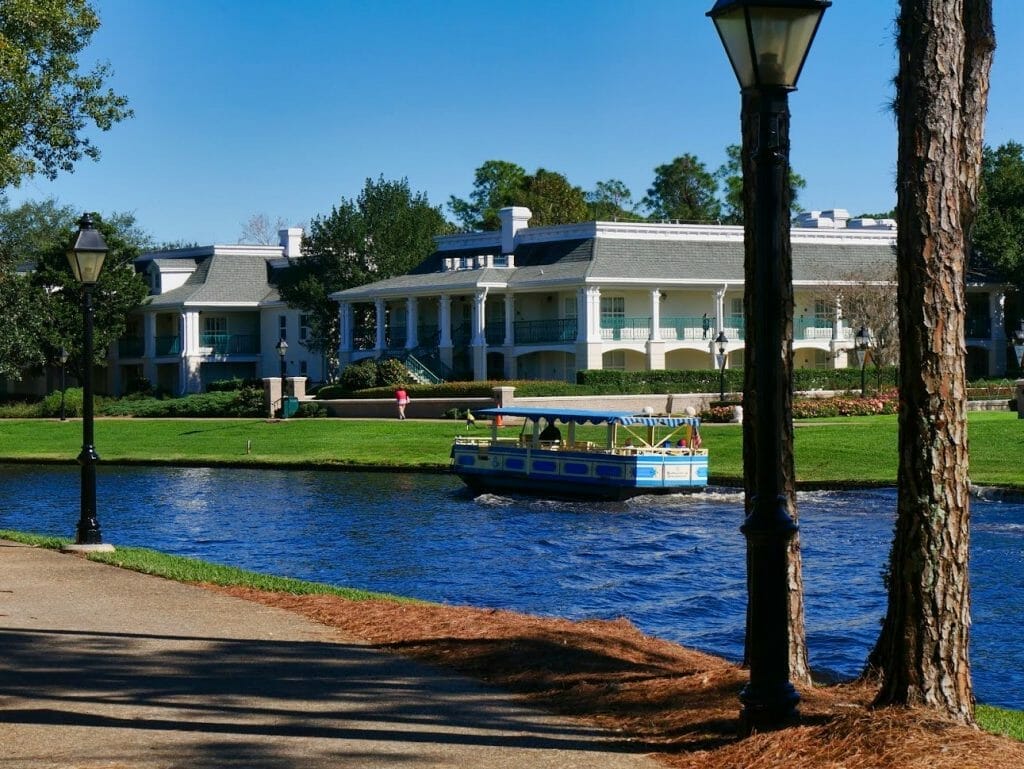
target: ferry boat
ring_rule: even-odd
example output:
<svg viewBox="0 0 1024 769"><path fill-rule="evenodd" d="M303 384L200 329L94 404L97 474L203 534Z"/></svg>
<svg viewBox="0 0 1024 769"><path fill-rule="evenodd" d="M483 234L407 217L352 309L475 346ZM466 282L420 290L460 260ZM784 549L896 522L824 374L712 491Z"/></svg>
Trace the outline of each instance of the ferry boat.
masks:
<svg viewBox="0 0 1024 769"><path fill-rule="evenodd" d="M563 498L584 497L617 500L641 494L693 492L706 487L708 476L708 451L701 447L700 420L694 416L661 416L623 412L514 407L476 410L475 415L491 419L490 436L461 435L455 439L451 453L453 471L475 492L511 492ZM522 419L522 427L518 435L499 435L499 427L510 421ZM581 431L576 428L587 424L607 426L605 431Z"/></svg>

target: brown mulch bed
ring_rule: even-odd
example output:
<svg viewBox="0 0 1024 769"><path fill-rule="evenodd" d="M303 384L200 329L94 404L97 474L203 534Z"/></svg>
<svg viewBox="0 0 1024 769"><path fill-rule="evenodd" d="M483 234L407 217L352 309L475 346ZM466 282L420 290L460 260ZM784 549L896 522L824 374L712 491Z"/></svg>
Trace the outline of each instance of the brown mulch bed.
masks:
<svg viewBox="0 0 1024 769"><path fill-rule="evenodd" d="M667 765L696 769L767 769L779 766L818 769L1015 769L1024 768L1024 744L945 721L924 710L867 707L875 691L862 683L801 690L801 725L741 739L737 736L738 694L746 679L745 671L721 659L642 634L626 620L575 622L486 609L379 601L353 602L331 596L299 596L238 588L214 588L239 597L294 611L380 648L450 668L520 694L539 707L588 720L614 730Z"/></svg>

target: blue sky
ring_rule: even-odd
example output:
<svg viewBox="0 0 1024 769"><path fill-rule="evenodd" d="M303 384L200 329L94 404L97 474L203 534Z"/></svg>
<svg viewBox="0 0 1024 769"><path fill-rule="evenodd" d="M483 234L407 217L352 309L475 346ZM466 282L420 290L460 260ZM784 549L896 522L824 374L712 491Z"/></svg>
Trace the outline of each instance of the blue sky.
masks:
<svg viewBox="0 0 1024 769"><path fill-rule="evenodd" d="M487 159L512 160L531 172L541 167L560 172L585 190L608 178L621 179L639 200L652 182L654 167L684 153L696 154L712 170L725 161L724 147L739 140L739 90L712 24L704 15L713 0L522 0L515 4L462 0L93 0L103 23L82 61L108 60L114 69L113 88L129 97L136 117L94 137L103 154L99 163L86 161L54 182L33 178L9 194L12 203L52 196L84 210L130 211L158 241L237 242L243 223L255 212L301 224L359 193L367 177L403 178L437 205L470 192L474 170ZM808 182L800 200L806 209L846 208L855 214L892 208L896 137L889 106L895 69L893 26L897 0L835 0L822 25L791 106L792 165ZM995 2L998 49L992 76L986 141L994 145L1024 137L1019 93L1024 17L1013 2Z"/></svg>

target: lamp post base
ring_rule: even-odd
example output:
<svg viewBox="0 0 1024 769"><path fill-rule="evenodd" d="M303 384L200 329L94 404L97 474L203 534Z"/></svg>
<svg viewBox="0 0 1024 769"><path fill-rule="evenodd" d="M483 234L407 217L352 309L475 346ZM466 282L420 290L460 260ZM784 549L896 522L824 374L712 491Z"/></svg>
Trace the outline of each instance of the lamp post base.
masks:
<svg viewBox="0 0 1024 769"><path fill-rule="evenodd" d="M85 553L108 552L115 552L115 547L109 543L89 544L85 544L70 543L60 547L60 552Z"/></svg>

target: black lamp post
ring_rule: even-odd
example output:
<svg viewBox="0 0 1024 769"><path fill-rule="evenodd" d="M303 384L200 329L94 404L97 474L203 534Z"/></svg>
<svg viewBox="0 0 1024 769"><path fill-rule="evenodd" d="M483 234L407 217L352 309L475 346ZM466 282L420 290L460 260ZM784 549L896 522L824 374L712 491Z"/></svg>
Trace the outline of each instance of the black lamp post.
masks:
<svg viewBox="0 0 1024 769"><path fill-rule="evenodd" d="M726 350L729 341L723 330L720 330L715 340L718 347L718 358L717 360L720 372L720 401L724 401L725 378Z"/></svg>
<svg viewBox="0 0 1024 769"><path fill-rule="evenodd" d="M783 439L791 412L785 407L787 390L792 388L783 366L785 282L792 280L783 268L783 248L789 237L789 216L784 207L788 182L788 93L794 89L823 14L831 0L719 0L707 14L715 24L739 82L750 117L756 121L756 144L753 148L755 210L750 211L756 291L751 292L751 317L755 325L753 385L759 397L753 427L755 442L751 510L741 529L747 539L749 656L750 680L741 693L741 728L745 733L787 725L797 719L799 696L789 679L788 587L787 570L788 545L798 527L789 514L782 471Z"/></svg>
<svg viewBox="0 0 1024 769"><path fill-rule="evenodd" d="M285 411L285 383L287 370L287 366L285 357L287 353L288 347L286 340L282 337L279 341L276 346L280 361L281 398L281 419L286 418Z"/></svg>
<svg viewBox="0 0 1024 769"><path fill-rule="evenodd" d="M866 377L865 373L867 358L867 352L871 345L871 335L868 329L863 324L855 336L855 346L858 363L861 369L861 398L866 397Z"/></svg>
<svg viewBox="0 0 1024 769"><path fill-rule="evenodd" d="M94 363L92 291L99 277L108 249L102 234L95 229L90 215L85 213L79 222L79 230L66 255L75 278L81 283L83 290L82 302L84 326L82 361L83 411L83 445L78 460L81 466L81 493L80 516L76 536L76 546L102 546L102 539L96 512L96 464L99 459L94 447L93 402L93 367Z"/></svg>
<svg viewBox="0 0 1024 769"><path fill-rule="evenodd" d="M66 364L69 358L69 354L66 348L62 346L59 353L59 358L61 366L60 373L60 386L61 390L60 413L60 421L66 421L65 395L66 393Z"/></svg>

